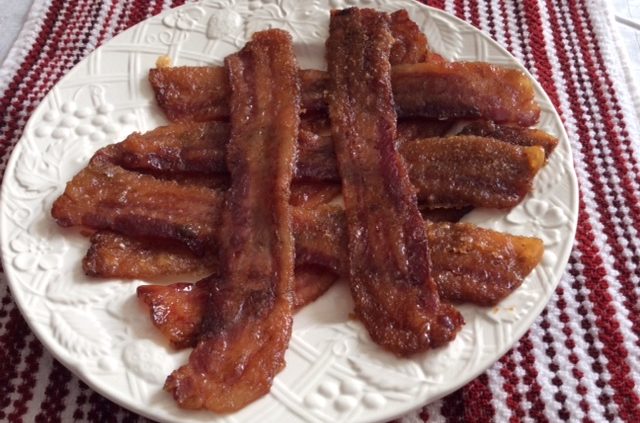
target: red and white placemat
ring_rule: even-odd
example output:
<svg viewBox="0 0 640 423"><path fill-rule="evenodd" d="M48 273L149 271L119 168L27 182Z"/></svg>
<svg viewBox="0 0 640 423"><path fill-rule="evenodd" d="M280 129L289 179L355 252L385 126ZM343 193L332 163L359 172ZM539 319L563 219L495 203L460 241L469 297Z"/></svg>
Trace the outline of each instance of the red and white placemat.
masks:
<svg viewBox="0 0 640 423"><path fill-rule="evenodd" d="M547 0L493 1L456 0L427 2L466 20L489 34L520 60L541 83L561 115L572 143L575 166L580 185L580 209L576 243L564 277L544 312L516 346L478 378L449 396L403 418L407 421L560 421L640 421L640 221L640 96L630 80L634 77L624 62L606 0L558 1ZM19 36L0 70L0 174L32 111L52 86L85 56L114 35L140 21L183 1L88 1L35 1ZM0 275L0 421L136 421L140 418L96 394L52 358L33 335L12 300L4 275Z"/></svg>

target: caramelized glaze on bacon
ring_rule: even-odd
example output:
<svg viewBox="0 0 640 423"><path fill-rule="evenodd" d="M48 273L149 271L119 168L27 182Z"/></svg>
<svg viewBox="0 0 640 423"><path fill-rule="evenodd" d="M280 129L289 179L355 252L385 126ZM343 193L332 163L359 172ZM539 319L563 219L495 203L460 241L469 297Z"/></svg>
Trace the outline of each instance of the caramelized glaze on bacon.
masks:
<svg viewBox="0 0 640 423"><path fill-rule="evenodd" d="M289 199L299 124L300 105L297 67L290 35L282 30L270 30L254 34L252 40L238 53L225 58L231 89L231 138L228 145L227 164L231 177L231 184L223 211L220 242L221 277L208 292L200 339L190 356L187 364L172 373L165 382L165 389L172 393L178 404L185 408L204 408L217 412L229 412L237 410L268 393L274 377L284 366L284 355L290 339L294 298L294 242L292 232Z"/></svg>
<svg viewBox="0 0 640 423"><path fill-rule="evenodd" d="M394 97L398 116L420 116L443 119L464 118L481 118L499 123L515 123L522 126L534 125L539 119L540 110L534 98L535 94L532 81L519 70L500 67L482 62L449 62L447 63L422 63L410 65L401 65L393 67Z"/></svg>
<svg viewBox="0 0 640 423"><path fill-rule="evenodd" d="M152 322L173 347L178 349L196 346L201 334L202 322L207 309L208 294L219 280L216 274L194 283L176 283L168 285L145 285L138 287L137 294L138 298L148 311ZM295 309L299 309L312 302L325 292L336 280L337 276L332 273L313 265L304 265L295 268L295 301L294 305Z"/></svg>
<svg viewBox="0 0 640 423"><path fill-rule="evenodd" d="M226 162L226 148L230 134L229 123L213 121L204 123L181 122L159 127L142 134L135 132L130 135L122 142L109 145L100 150L94 155L130 170L138 170L149 173L168 174L184 173L195 174L206 174L227 173Z"/></svg>
<svg viewBox="0 0 640 423"><path fill-rule="evenodd" d="M403 144L401 151L405 157L413 158L408 163L410 177L418 193L419 202L428 207L442 207L457 208L471 205L480 207L509 208L518 204L531 189L533 179L540 168L544 165L545 153L541 147L520 147L492 139L473 136L454 136L450 137L425 139Z"/></svg>
<svg viewBox="0 0 640 423"><path fill-rule="evenodd" d="M223 197L218 192L205 187L180 184L175 181L160 180L151 176L128 171L105 160L103 156L97 156L68 183L64 192L54 203L52 209L52 217L62 226L84 226L89 228L110 230L135 236L177 241L185 245L195 253L201 255L215 242L220 224L220 209Z"/></svg>
<svg viewBox="0 0 640 423"><path fill-rule="evenodd" d="M165 276L185 274L205 274L219 267L217 251L207 250L204 256L197 256L182 244L174 242L168 242L160 243L156 240L152 240L124 235L109 231L102 230L95 233L91 236L89 248L82 262L83 270L87 275L101 277L111 277L131 279L151 279Z"/></svg>
<svg viewBox="0 0 640 423"><path fill-rule="evenodd" d="M460 133L462 135L474 135L498 139L514 145L527 146L539 146L544 148L546 157L550 156L558 144L557 138L541 130L533 128L524 128L519 126L503 125L498 125L493 122L485 121L479 121L471 123L464 127Z"/></svg>
<svg viewBox="0 0 640 423"><path fill-rule="evenodd" d="M530 126L538 121L540 110L534 99L533 85L529 78L522 72L481 62L447 62L440 60L433 60L427 63L397 65L392 68L393 91L398 117L422 116L436 119L477 118L503 123L513 123L523 126ZM203 68L182 67L151 69L149 76L159 106L171 120L188 119L201 121L226 119L228 115L228 97L221 96L226 90L221 88L207 98L207 103L194 108L192 98L203 98L201 91L212 92L211 86L223 86L227 84L223 74L218 71L201 72L196 78L190 79L191 70ZM327 106L325 96L329 82L327 73L316 70L300 70L302 88L302 107L308 113L325 113Z"/></svg>
<svg viewBox="0 0 640 423"><path fill-rule="evenodd" d="M459 136L440 138L410 139L415 136L436 135L445 131L449 124L413 120L400 123L399 152L406 158L410 179L417 189L419 202L425 207L461 207L468 206L502 208L515 206L529 191L534 177L544 162L544 155L538 147L515 146L490 139L471 136ZM120 165L167 178L175 178L184 183L212 187L217 183L224 183L223 174L226 170L224 148L228 134L228 125L220 122L180 123L158 128L146 134L133 134L124 141L104 148L95 155L101 160L109 160ZM299 135L299 158L296 174L298 182L291 203L298 206L314 197L316 203L333 196L339 185L339 178L333 145L328 134L329 129L325 120L306 121ZM328 181L334 185L321 184Z"/></svg>
<svg viewBox="0 0 640 423"><path fill-rule="evenodd" d="M341 176L347 221L349 253L349 282L357 316L364 324L374 341L394 353L404 356L444 344L452 340L463 323L461 314L451 306L440 301L437 286L431 276L426 233L404 162L395 146L396 122L391 85L389 55L392 40L388 15L369 9L350 9L331 12L329 36L326 44L328 69L331 80L329 95L329 112L336 155Z"/></svg>
<svg viewBox="0 0 640 423"><path fill-rule="evenodd" d="M519 237L476 227L470 224L443 222L432 223L426 222L428 240L431 247L432 272L442 298L448 301L486 305L495 305L519 285L523 279L539 262L542 252L542 242L536 238ZM91 239L91 246L83 264L92 263L88 273L95 276L146 279L206 271L218 274L219 268L216 254L200 258L179 245L165 245L107 232L98 232ZM346 222L343 208L333 205L324 205L314 208L293 208L293 227L296 249L296 266L301 269L310 266L324 269L339 275L348 276ZM297 303L306 304L297 297Z"/></svg>
<svg viewBox="0 0 640 423"><path fill-rule="evenodd" d="M465 223L426 223L432 259L432 274L442 298L448 301L489 306L497 304L518 287L541 259L544 247L539 239L509 235L481 228ZM294 216L297 262L322 263L334 270L328 272L325 266L312 266L316 273L309 273L307 265L296 265L296 301L298 308L308 304L314 297L304 297L304 292L324 292L333 281L333 272L346 272L347 241L345 216L342 210L334 206L324 206L312 213L308 210L297 210ZM177 347L193 345L198 335L197 330L185 331L184 327L196 329L202 320L201 308L196 309L180 302L198 301L197 291L206 279L187 289L192 284L175 284L167 286L148 285L138 289L138 297L148 308L153 323L168 339L171 344ZM185 309L189 310L190 315L186 316Z"/></svg>
<svg viewBox="0 0 640 423"><path fill-rule="evenodd" d="M392 45L389 60L392 65L416 63L427 61L429 57L428 41L426 37L420 30L414 21L411 20L407 11L402 9L390 14L390 28L394 41Z"/></svg>
<svg viewBox="0 0 640 423"><path fill-rule="evenodd" d="M155 94L156 102L171 121L187 120L206 121L229 118L229 103L230 89L224 67L208 67L165 67L154 69L150 69L148 78Z"/></svg>

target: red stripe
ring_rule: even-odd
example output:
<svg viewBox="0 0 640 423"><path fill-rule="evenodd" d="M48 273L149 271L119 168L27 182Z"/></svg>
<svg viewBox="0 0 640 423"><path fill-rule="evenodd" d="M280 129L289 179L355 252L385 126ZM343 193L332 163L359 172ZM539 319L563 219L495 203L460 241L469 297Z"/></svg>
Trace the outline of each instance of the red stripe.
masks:
<svg viewBox="0 0 640 423"><path fill-rule="evenodd" d="M424 0L420 0L424 3L436 8L443 10L445 9L445 5L446 1L444 0L429 0L431 1Z"/></svg>
<svg viewBox="0 0 640 423"><path fill-rule="evenodd" d="M585 333L584 341L587 345L586 353L595 361L591 367L591 375L596 377L595 384L599 387L607 385L603 378L604 369L600 361L600 352L595 345L595 338L590 333L593 329L593 325L588 317L589 312L584 305L586 298L584 295L578 292L582 287L581 283L576 278L582 273L576 269L577 262L572 256L569 261L568 272L573 276L574 280L571 287L577 292L575 299L578 305L577 312L580 316L580 324ZM598 399L603 406L606 413L610 413L611 398L607 393L603 391ZM584 391L582 400L580 402L580 406L585 412L589 410L589 405L584 397L588 393ZM606 419L610 420L613 418L613 414L609 414Z"/></svg>
<svg viewBox="0 0 640 423"><path fill-rule="evenodd" d="M495 417L495 410L492 403L493 396L489 387L489 380L485 372L463 388L463 396L465 408L465 421L471 423L488 423L494 421Z"/></svg>
<svg viewBox="0 0 640 423"><path fill-rule="evenodd" d="M0 338L0 343L4 348L0 349L0 384L0 421L4 421L7 417L6 410L10 407L11 401L11 395L16 392L15 384L18 376L17 368L25 351L26 344L25 339L30 333L29 329L17 308L13 305L9 313L9 319L4 329L4 333Z"/></svg>
<svg viewBox="0 0 640 423"><path fill-rule="evenodd" d="M486 14L487 18L487 22L488 28L482 28L489 31L489 35L490 33L491 38L498 42L496 26L494 15L496 13L493 9L493 5L490 1L486 3L487 10Z"/></svg>
<svg viewBox="0 0 640 423"><path fill-rule="evenodd" d="M523 378L523 382L528 388L525 398L531 403L531 407L528 411L529 416L537 422L547 422L548 420L544 414L545 406L540 394L542 389L537 379L538 375L535 359L532 353L533 347L528 331L516 347L522 358L519 366L526 372Z"/></svg>
<svg viewBox="0 0 640 423"><path fill-rule="evenodd" d="M428 422L430 418L430 416L427 407L423 407L421 411L419 413L419 418L424 422Z"/></svg>
<svg viewBox="0 0 640 423"><path fill-rule="evenodd" d="M454 12L458 18L465 20L464 5L464 0L454 0Z"/></svg>
<svg viewBox="0 0 640 423"><path fill-rule="evenodd" d="M529 39L529 33L525 23L522 16L522 2L514 2L516 26L518 32L517 37L524 62L525 67L531 72L536 73L537 69L534 72L534 66L532 62L530 55L527 50L528 43Z"/></svg>
<svg viewBox="0 0 640 423"><path fill-rule="evenodd" d="M611 304L611 298L606 289L607 285L604 279L604 269L601 279L596 281L592 275L587 275L588 286L592 289L599 288L599 293L596 297L592 291L590 297L595 296L594 301L596 318L596 323L600 331L600 338L605 344L603 351L608 361L607 367L613 378L611 385L621 388L628 386L629 382L633 383L628 375L629 368L624 359L627 353L626 349L620 343L622 337L619 331L619 326L615 319L615 312ZM570 62L564 49L564 45L560 37L561 32L560 25L566 28L567 22L560 24L551 3L547 0L547 4L553 29L553 35L565 80L571 81ZM589 132L578 104L573 102L570 106L577 121L579 139L583 141L583 147L586 163L590 169L597 169L592 149L589 142ZM611 216L607 209L603 187L598 177L592 177L591 179L596 197L601 206L600 210L602 217L601 221L607 234L614 233L611 223ZM628 391L627 389L616 389L614 399L621 408L625 409L625 397ZM569 97L578 98L578 94L574 85L570 83L567 86ZM601 266L601 260L597 253L587 258L598 261ZM635 393L630 392L631 403L638 401ZM578 227L582 230L592 230L591 225ZM582 83L582 75L578 74L578 82ZM574 62L578 70L581 63ZM581 212L585 213L583 204L581 204ZM587 220L585 215L582 220Z"/></svg>
<svg viewBox="0 0 640 423"><path fill-rule="evenodd" d="M598 43L588 41L582 23L592 31L589 20L585 22L584 14L589 14L584 10L586 6L581 4L582 15L574 2L570 2L569 6L582 52L582 58L588 70L594 93L600 107L594 111L602 113L607 138L599 137L598 141L606 142L612 152L616 168L622 181L623 194L626 201L625 205L629 207L632 213L633 227L640 232L640 204L632 184L632 177L636 184L640 184L640 175L634 175L626 170L626 161L622 156L621 146L622 142L612 118L611 114L622 117L621 108L617 100L613 84L604 66L604 61ZM637 164L634 154L629 154L629 163L637 170ZM604 74L607 86L603 86L598 75L599 71ZM626 129L622 118L618 120L622 130ZM636 333L640 333L636 314L635 329ZM608 91L611 95L610 101L605 98L604 91ZM598 66L594 63L593 56L598 60ZM633 302L634 307L637 303L636 296ZM615 251L621 255L623 251ZM639 252L634 250L636 257ZM612 103L612 108L607 106ZM627 144L631 141L627 138Z"/></svg>
<svg viewBox="0 0 640 423"><path fill-rule="evenodd" d="M134 0L134 3L128 8L130 12L126 27L129 28L134 25L144 20L148 15L147 10L148 12L148 0L140 0L136 1Z"/></svg>
<svg viewBox="0 0 640 423"><path fill-rule="evenodd" d="M605 273L597 249L593 244L593 237L580 235L576 239L578 246L590 260L583 260L584 266L589 266L592 260L597 269L585 269L586 280L585 284L589 291L589 300L594 304L594 308L599 338L604 345L602 352L608 360L606 367L611 375L611 380L608 384L615 389L613 398L619 408L620 416L626 420L634 422L638 421L638 412L633 404L637 404L637 393L633 391L633 383L629 377L630 369L624 361L627 352L621 344L622 338L619 329L619 325L615 318L615 311L611 305L612 300L607 290L608 285L604 277ZM579 217L579 226L591 229L586 210L581 202Z"/></svg>
<svg viewBox="0 0 640 423"><path fill-rule="evenodd" d="M161 0L156 0L154 7L151 14L156 15L163 11L163 1Z"/></svg>
<svg viewBox="0 0 640 423"><path fill-rule="evenodd" d="M549 95L554 105L559 109L559 100L554 81L551 72L551 66L547 54L545 41L542 29L542 21L538 3L531 1L525 2L523 11L529 28L529 45L533 53L534 63L538 74L538 78ZM561 311L560 318L564 325L563 332L566 336L565 345L570 349L569 360L573 363L572 374L578 382L577 390L579 394L583 396L586 392L585 387L581 384L582 374L576 367L577 357L573 351L576 343L571 338L572 332L568 324L569 317L566 313L566 304L563 298L564 291L561 287L557 290L557 294L560 298L558 304ZM580 401L582 409L586 412L589 408L584 398ZM529 352L529 349L524 349L523 352ZM536 401L540 401L539 394Z"/></svg>
<svg viewBox="0 0 640 423"><path fill-rule="evenodd" d="M521 394L517 390L518 378L515 372L516 365L512 358L513 350L509 350L500 360L502 366L500 370L500 374L505 381L502 388L507 394L506 405L512 412L511 422L516 422L521 420L525 414L521 406L522 398Z"/></svg>
<svg viewBox="0 0 640 423"><path fill-rule="evenodd" d="M465 405L463 395L463 391L464 390L460 389L443 398L441 407L440 412L443 417L445 417L447 422L454 423L464 423L465 409Z"/></svg>
<svg viewBox="0 0 640 423"><path fill-rule="evenodd" d="M54 361L51 371L48 377L49 382L46 388L44 396L44 400L41 405L40 412L36 417L36 421L61 421L61 415L65 408L65 399L69 393L68 384L72 376L68 370L56 361Z"/></svg>
<svg viewBox="0 0 640 423"><path fill-rule="evenodd" d="M25 361L25 369L19 374L18 378L21 382L17 388L18 397L13 403L14 410L9 416L9 421L16 421L21 420L28 410L27 404L33 399L33 389L37 383L36 378L40 365L39 362L43 354L43 350L42 346L35 336L31 335L33 339L30 342L28 346L28 354Z"/></svg>
<svg viewBox="0 0 640 423"><path fill-rule="evenodd" d="M112 20L113 20L117 3L114 0L109 8L102 27L100 31L97 43L97 46L99 46L104 42L108 35Z"/></svg>
<svg viewBox="0 0 640 423"><path fill-rule="evenodd" d="M478 7L479 9L478 1L476 0L469 0L469 4L470 22L477 28L482 29L481 26L480 21L480 17Z"/></svg>
<svg viewBox="0 0 640 423"><path fill-rule="evenodd" d="M505 39L507 45L505 46L512 55L514 54L514 49L511 31L508 23L509 21L509 16L507 12L507 7L504 0L499 0L500 8L500 12L503 23L503 28Z"/></svg>
<svg viewBox="0 0 640 423"><path fill-rule="evenodd" d="M548 311L546 308L541 314L542 321L540 327L545 331L542 340L546 346L544 352L549 358L551 362L548 367L552 373L557 374L560 369L560 367L556 359L557 355L555 346L553 344L554 339L550 329L551 325L549 322ZM566 399L566 394L562 393L563 382L557 375L550 379L550 383L557 387L558 392L554 396L554 400L559 403L561 408L558 411L558 417L566 422L570 417L570 413L567 408ZM559 301L560 313L565 313L562 309L565 304ZM555 315L550 318L555 320Z"/></svg>

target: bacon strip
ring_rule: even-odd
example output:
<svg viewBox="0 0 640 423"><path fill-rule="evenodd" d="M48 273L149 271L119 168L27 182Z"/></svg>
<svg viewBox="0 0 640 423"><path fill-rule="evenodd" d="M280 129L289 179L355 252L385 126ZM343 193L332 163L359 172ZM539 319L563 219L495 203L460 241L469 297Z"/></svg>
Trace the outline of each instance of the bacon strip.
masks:
<svg viewBox="0 0 640 423"><path fill-rule="evenodd" d="M396 122L391 85L389 56L392 40L388 15L369 9L350 9L332 11L327 49L328 74L332 77L329 92L329 112L336 155L340 172L347 219L349 254L349 281L357 315L375 342L398 355L405 356L444 344L452 340L463 323L462 316L451 306L440 301L437 286L431 276L426 233L404 162L395 147Z"/></svg>
<svg viewBox="0 0 640 423"><path fill-rule="evenodd" d="M530 190L533 179L544 163L544 151L539 147L521 147L490 139L471 136L454 136L445 138L428 138L401 142L399 151L407 160L410 179L417 189L418 199L423 206L431 208L440 207L458 208L468 206L500 208L512 207L519 203ZM128 168L151 173L164 178L175 178L185 183L214 187L221 181L222 173L215 172L226 172L226 166L219 163L224 160L222 135L226 134L226 124L212 122L202 123L175 124L159 128L145 134L133 134L123 142L105 147L96 153L96 160L109 161ZM314 132L306 130L299 137L299 161L297 169L298 181L339 183L339 179L333 145L320 128L313 128ZM80 183L89 183L79 175L69 184L68 189L81 190ZM408 137L417 131L426 132L425 127L420 129L403 124ZM119 193L105 184L103 195L117 197ZM65 216L58 214L57 218L65 221ZM92 175L97 179L105 172ZM128 191L135 191L135 185L131 185ZM428 130L437 133L434 125ZM207 165L216 171L206 171ZM123 219L126 213L122 211L120 215ZM331 188L325 187L330 195Z"/></svg>
<svg viewBox="0 0 640 423"><path fill-rule="evenodd" d="M557 138L541 130L533 128L524 128L516 126L504 125L498 125L493 122L487 121L477 121L465 126L460 133L462 135L474 135L498 139L514 145L527 146L538 146L544 148L546 157L550 156L558 144Z"/></svg>
<svg viewBox="0 0 640 423"><path fill-rule="evenodd" d="M535 100L533 83L525 74L518 70L500 67L482 62L435 62L399 65L393 67L391 77L396 108L399 117L421 116L438 119L476 118L494 121L498 123L513 123L523 126L532 126L538 121L540 110ZM203 121L227 119L229 114L227 81L219 68L170 67L149 70L149 78L158 104L170 120L192 120ZM325 95L329 82L327 73L316 70L300 70L302 88L302 107L308 113L320 113L327 110Z"/></svg>
<svg viewBox="0 0 640 423"><path fill-rule="evenodd" d="M178 283L167 285L145 285L138 287L137 295L142 304L147 308L153 323L174 348L179 349L196 346L201 335L201 331L208 304L209 292L215 288L219 280L218 275L214 275L202 279L196 283ZM297 310L312 302L329 289L337 278L334 274L318 267L307 265L295 268L295 299L294 308Z"/></svg>
<svg viewBox="0 0 640 423"><path fill-rule="evenodd" d="M205 319L199 341L189 358L188 363L172 373L165 382L165 389L171 392L180 406L186 408L204 408L217 412L233 412L268 393L274 377L284 366L284 356L291 333L293 298L294 243L292 233L289 200L300 114L299 85L296 62L290 35L282 30L270 30L254 34L251 41L239 53L228 56L225 60L231 87L231 137L228 147L227 164L231 177L231 183L223 213L221 244L221 279L208 293Z"/></svg>
<svg viewBox="0 0 640 423"><path fill-rule="evenodd" d="M222 204L222 196L216 191L203 187L181 184L175 181L163 181L148 175L140 174L123 169L105 160L104 156L99 155L93 158L88 166L76 175L68 184L64 192L53 204L52 215L61 226L84 226L96 230L107 229L137 237L149 237L158 240L179 241L198 255L203 255L206 249L213 245L218 237L217 231L220 226L220 211Z"/></svg>
<svg viewBox="0 0 640 423"><path fill-rule="evenodd" d="M411 20L407 11L403 9L393 12L390 16L390 28L394 41L391 48L390 61L391 65L417 63L427 61L432 57L433 53L429 51L427 38L420 30L414 21Z"/></svg>
<svg viewBox="0 0 640 423"><path fill-rule="evenodd" d="M448 301L477 304L483 306L494 306L517 288L540 260L543 252L542 242L538 239L504 234L463 223L425 223L431 248L432 270L441 297ZM148 309L152 322L175 348L181 348L194 345L199 336L199 324L202 320L201 292L207 290L203 286L216 279L206 278L195 284L174 284L166 286L151 285L141 286L138 290L138 298ZM347 254L344 214L340 209L322 212L331 223L315 225L311 224L305 229L317 233L305 241L297 240L297 254L306 249L305 259L312 260L318 256L333 257L330 261L338 272L346 270L345 258ZM310 273L309 267L296 267L296 295L298 308L312 301L315 296L305 297L305 292L309 290L314 293L324 292L333 281L334 274L320 268L320 272ZM323 228L337 231L326 232L327 242L315 242Z"/></svg>
<svg viewBox="0 0 640 423"><path fill-rule="evenodd" d="M442 298L451 301L484 305L494 305L500 301L521 283L523 278L539 263L542 252L542 242L536 238L519 237L483 229L470 224L442 222L432 223L426 222L428 241L431 248L432 272ZM174 245L168 246L107 232L98 232L91 240L91 246L83 263L86 272L94 276L144 279L198 272L219 274L219 265L216 254L199 258L188 250ZM318 266L344 277L348 277L346 222L344 212L339 206L325 205L316 208L293 209L293 227L296 250L296 266Z"/></svg>
<svg viewBox="0 0 640 423"><path fill-rule="evenodd" d="M429 207L461 207L472 205L480 207L507 208L515 207L531 190L533 178L545 161L545 153L541 147L517 147L507 143L474 136L455 136L451 137L426 139L404 144L401 150L404 156L413 158L408 162L409 176L418 193L418 201L423 205Z"/></svg>

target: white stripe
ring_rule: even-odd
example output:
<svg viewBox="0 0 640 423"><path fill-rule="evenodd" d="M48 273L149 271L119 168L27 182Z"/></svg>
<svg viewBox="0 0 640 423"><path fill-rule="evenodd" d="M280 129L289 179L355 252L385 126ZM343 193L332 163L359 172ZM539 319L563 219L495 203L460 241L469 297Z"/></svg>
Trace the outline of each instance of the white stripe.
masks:
<svg viewBox="0 0 640 423"><path fill-rule="evenodd" d="M559 392L559 388L550 381L556 376L550 369L552 362L551 358L546 353L546 345L542 340L545 331L539 326L543 318L538 317L534 325L529 331L529 336L533 346L531 352L535 360L538 373L537 381L541 387L540 397L544 405L544 414L551 423L558 419L558 413L561 408L561 404L555 399L555 395Z"/></svg>
<svg viewBox="0 0 640 423"><path fill-rule="evenodd" d="M512 53L520 63L522 63L526 65L525 58L521 49L521 45L518 41L519 37L518 30L516 22L516 17L514 9L514 2L507 0L505 0L505 9L507 13L506 25L509 29L512 41L511 50Z"/></svg>
<svg viewBox="0 0 640 423"><path fill-rule="evenodd" d="M452 15L456 16L455 9L455 5L454 0L449 0L445 2L445 11Z"/></svg>
<svg viewBox="0 0 640 423"><path fill-rule="evenodd" d="M37 373L35 376L35 385L33 389L33 399L27 403L27 412L22 421L30 422L34 422L37 415L42 409L42 403L44 402L46 390L49 382L49 378L53 363L53 357L45 350L39 361L39 368Z"/></svg>
<svg viewBox="0 0 640 423"><path fill-rule="evenodd" d="M429 416L429 423L446 423L446 418L442 414L442 407L444 401L440 400L429 404L425 407Z"/></svg>
<svg viewBox="0 0 640 423"><path fill-rule="evenodd" d="M506 422L512 417L512 411L507 405L507 393L504 388L505 381L500 373L503 367L502 363L498 361L486 371L488 378L488 384L492 394L491 402L495 410L494 421L501 422Z"/></svg>
<svg viewBox="0 0 640 423"><path fill-rule="evenodd" d="M504 48L508 48L507 39L505 34L506 30L502 16L502 11L499 0L491 0L491 2L493 13L493 20L495 28L495 35L496 39Z"/></svg>

